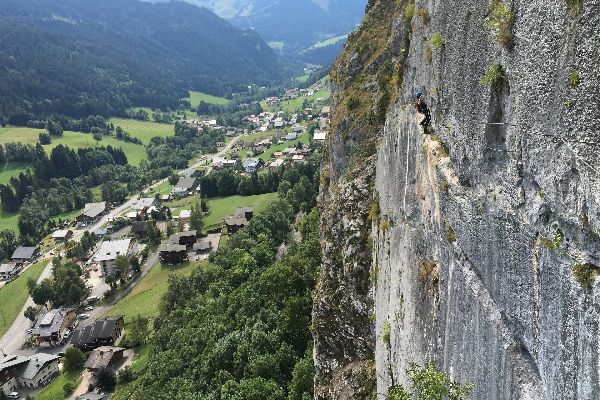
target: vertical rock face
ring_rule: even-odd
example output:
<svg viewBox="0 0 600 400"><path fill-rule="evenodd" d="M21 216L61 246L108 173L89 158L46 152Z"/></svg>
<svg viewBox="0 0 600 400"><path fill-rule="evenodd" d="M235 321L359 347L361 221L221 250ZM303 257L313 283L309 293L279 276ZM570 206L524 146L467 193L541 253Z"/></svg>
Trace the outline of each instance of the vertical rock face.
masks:
<svg viewBox="0 0 600 400"><path fill-rule="evenodd" d="M474 383L473 399L600 399L600 285L596 280L600 259L600 0L574 1L512 1L511 46L500 44L488 23L491 4L473 0L417 1L412 19L403 12L408 3L397 2L383 26L390 26L380 57L360 61L364 45L350 39L336 70L338 84L332 141L329 146L329 161L324 167L332 176L323 189L323 232L325 260L315 304L315 357L317 369L317 392L321 398L354 399L377 395L382 399L393 384L407 384L406 369L410 364L432 362L455 380ZM344 105L357 76L367 76L387 59L399 66L402 80L380 129L349 128L346 119L354 117ZM421 89L433 113L433 135L423 135L416 124L411 95ZM368 134L378 142L376 155L362 159L357 166L349 149ZM479 82L491 64L500 66L503 79L491 86ZM362 78L361 84L376 111L382 88ZM359 32L377 26L374 16L386 1L380 0L374 4ZM430 40L438 31L446 45L436 46ZM376 376L377 388L368 387ZM409 27L409 41L402 31Z"/></svg>

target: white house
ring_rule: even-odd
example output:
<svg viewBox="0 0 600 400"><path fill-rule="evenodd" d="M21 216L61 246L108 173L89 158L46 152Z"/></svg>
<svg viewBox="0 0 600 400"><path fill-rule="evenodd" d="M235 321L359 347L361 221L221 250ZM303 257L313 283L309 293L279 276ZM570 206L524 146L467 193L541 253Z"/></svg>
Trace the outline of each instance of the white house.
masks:
<svg viewBox="0 0 600 400"><path fill-rule="evenodd" d="M10 393L21 387L33 388L37 388L55 376L59 372L58 365L59 357L55 355L43 353L38 353L31 356L8 355L0 358L0 389L6 393Z"/></svg>
<svg viewBox="0 0 600 400"><path fill-rule="evenodd" d="M132 251L132 246L134 242L132 238L126 238L126 239L106 241L102 243L100 248L94 256L92 260L101 264L104 270L105 274L113 274L115 267L115 259L119 256L129 256Z"/></svg>
<svg viewBox="0 0 600 400"><path fill-rule="evenodd" d="M327 132L325 131L315 131L314 134L314 140L318 142L323 142L326 140Z"/></svg>

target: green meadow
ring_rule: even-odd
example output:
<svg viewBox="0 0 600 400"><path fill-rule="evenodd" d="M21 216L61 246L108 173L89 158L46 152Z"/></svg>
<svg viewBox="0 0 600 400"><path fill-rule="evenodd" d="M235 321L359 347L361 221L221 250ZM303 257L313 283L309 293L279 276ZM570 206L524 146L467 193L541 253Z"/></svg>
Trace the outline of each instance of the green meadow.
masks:
<svg viewBox="0 0 600 400"><path fill-rule="evenodd" d="M29 278L37 281L43 270L48 263L48 260L43 260L31 266L16 279L0 288L0 336L4 335L10 327L21 311L29 295L27 288L27 282Z"/></svg>
<svg viewBox="0 0 600 400"><path fill-rule="evenodd" d="M174 135L174 129L173 125L132 119L118 118L112 118L108 121L116 126L120 126L124 131L129 132L132 136L140 139L145 144L149 144L151 137L166 137Z"/></svg>
<svg viewBox="0 0 600 400"><path fill-rule="evenodd" d="M8 162L4 166L0 166L0 184L7 184L12 176L17 176L21 172L26 171L28 166L26 163L14 162Z"/></svg>
<svg viewBox="0 0 600 400"><path fill-rule="evenodd" d="M194 91L190 91L190 97L189 95L190 102L193 108L198 107L201 101L210 104L222 105L226 105L231 101L224 98L211 95L200 92Z"/></svg>
<svg viewBox="0 0 600 400"><path fill-rule="evenodd" d="M126 154L131 165L138 165L146 156L145 146L120 141L112 137L106 136L97 144L92 135L79 132L65 131L62 137L53 137L51 144L43 146L48 153L55 147L61 144L76 149L87 147L105 146L110 145L117 148L122 148ZM39 141L38 134L44 130L31 128L12 127L0 128L0 144L5 144L11 142L20 142L34 145Z"/></svg>

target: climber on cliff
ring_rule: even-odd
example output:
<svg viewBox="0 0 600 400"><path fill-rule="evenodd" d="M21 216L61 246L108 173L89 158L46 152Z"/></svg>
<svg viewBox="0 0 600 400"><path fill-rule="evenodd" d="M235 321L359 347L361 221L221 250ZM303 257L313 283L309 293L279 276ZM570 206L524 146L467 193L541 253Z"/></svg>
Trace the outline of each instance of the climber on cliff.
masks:
<svg viewBox="0 0 600 400"><path fill-rule="evenodd" d="M428 128L431 122L431 114L429 109L427 105L423 99L423 94L418 90L415 95L416 100L415 103L415 107L417 111L418 115L417 120L419 124L423 127L423 134L428 134Z"/></svg>

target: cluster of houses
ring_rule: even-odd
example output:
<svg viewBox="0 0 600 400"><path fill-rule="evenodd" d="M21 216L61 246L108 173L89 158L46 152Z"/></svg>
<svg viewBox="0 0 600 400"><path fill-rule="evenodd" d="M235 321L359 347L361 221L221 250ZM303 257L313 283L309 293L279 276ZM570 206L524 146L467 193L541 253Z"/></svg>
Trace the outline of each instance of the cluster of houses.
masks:
<svg viewBox="0 0 600 400"><path fill-rule="evenodd" d="M204 120L193 119L189 120L185 120L184 123L191 126L199 129L204 128L210 128L217 129L222 128L217 124L217 120L216 119L208 120Z"/></svg>
<svg viewBox="0 0 600 400"><path fill-rule="evenodd" d="M194 230L189 231L173 233L168 239L162 242L158 250L161 262L167 264L179 264L189 260L193 257L197 259L202 256L206 256L212 251L218 248L220 239L220 233L210 234L206 237L199 237L198 232Z"/></svg>

